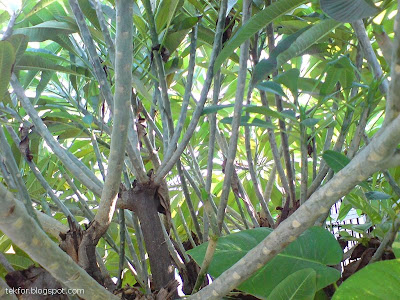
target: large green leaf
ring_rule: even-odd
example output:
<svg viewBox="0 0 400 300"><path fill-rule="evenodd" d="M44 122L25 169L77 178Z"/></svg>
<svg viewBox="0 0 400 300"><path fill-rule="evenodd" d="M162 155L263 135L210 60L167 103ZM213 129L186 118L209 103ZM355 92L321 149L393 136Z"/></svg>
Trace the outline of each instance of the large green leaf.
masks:
<svg viewBox="0 0 400 300"><path fill-rule="evenodd" d="M306 2L305 0L281 0L276 2L275 2L266 8L255 15L237 31L235 35L225 44L223 49L219 54L215 62L214 71L218 70L222 64L234 51L237 48L244 42L277 18L294 9L300 5Z"/></svg>
<svg viewBox="0 0 400 300"><path fill-rule="evenodd" d="M366 0L320 0L321 9L328 15L332 18L340 22L353 22L357 20L372 16L378 13L379 9L375 7L372 1Z"/></svg>
<svg viewBox="0 0 400 300"><path fill-rule="evenodd" d="M368 265L364 268L354 274L343 283L340 286L333 296L332 300L353 299L366 299L370 300L387 299L400 299L400 259L390 260L377 262Z"/></svg>
<svg viewBox="0 0 400 300"><path fill-rule="evenodd" d="M347 165L350 161L351 160L344 155L338 152L332 150L328 150L324 152L323 157L323 158L328 165L335 173L338 172Z"/></svg>
<svg viewBox="0 0 400 300"><path fill-rule="evenodd" d="M313 269L317 273L316 282L317 291L335 281L340 277L340 273L335 269L326 266L329 265L334 265L340 262L342 257L342 252L340 247L334 236L324 229L317 227L313 227L304 232L300 237L258 271L254 275L239 286L238 289L260 297L268 297L275 287L286 278L297 271L309 268ZM218 240L217 247L208 272L213 276L217 277L234 264L272 232L271 228L257 228L239 232L222 237ZM205 243L187 252L198 264L202 263L208 243Z"/></svg>
<svg viewBox="0 0 400 300"><path fill-rule="evenodd" d="M310 28L300 35L296 40L287 50L278 55L277 60L278 67L284 63L293 58L301 54L310 47L328 34L334 29L340 25L340 23L332 19L327 19L321 21Z"/></svg>
<svg viewBox="0 0 400 300"><path fill-rule="evenodd" d="M34 26L22 28L18 28L14 30L14 34L23 34L29 37L29 42L40 42L51 39L61 34L68 34L73 33L78 31L78 27L66 22L51 21L47 21Z"/></svg>
<svg viewBox="0 0 400 300"><path fill-rule="evenodd" d="M285 300L289 299L298 300L313 300L316 292L316 273L312 268L307 268L294 272L296 273L291 274L285 279L279 283L269 296L270 299L279 300Z"/></svg>
<svg viewBox="0 0 400 300"><path fill-rule="evenodd" d="M1 74L0 79L0 99L2 99L4 94L7 90L14 62L15 62L15 53L13 45L10 42L6 41L1 41L0 44L0 70Z"/></svg>
<svg viewBox="0 0 400 300"><path fill-rule="evenodd" d="M18 63L15 67L16 70L27 70L50 71L57 71L69 74L80 75L80 74L70 69L55 63L51 60L43 57L37 54L29 53L25 53L21 58Z"/></svg>

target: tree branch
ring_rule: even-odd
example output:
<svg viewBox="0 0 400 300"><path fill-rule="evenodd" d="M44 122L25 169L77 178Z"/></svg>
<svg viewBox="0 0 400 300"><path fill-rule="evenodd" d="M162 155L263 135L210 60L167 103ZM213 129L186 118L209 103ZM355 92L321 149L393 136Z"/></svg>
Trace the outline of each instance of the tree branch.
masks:
<svg viewBox="0 0 400 300"><path fill-rule="evenodd" d="M90 299L119 299L99 284L82 269L63 251L39 228L37 224L27 213L26 209L19 201L15 200L10 192L0 182L0 205L2 209L0 211L0 229L5 234L19 247L24 251L34 260L50 272L52 276L70 288L78 289L85 285L85 298Z"/></svg>
<svg viewBox="0 0 400 300"><path fill-rule="evenodd" d="M201 290L188 299L219 299L248 278L256 271L279 253L302 233L307 229L312 226L319 217L325 214L338 199L346 194L358 183L366 179L376 171L387 168L391 163L391 157L395 153L395 149L400 141L400 117L397 117L384 129L345 167L339 172L325 185L318 190L288 218L283 222L266 238L229 269L222 274L210 285Z"/></svg>

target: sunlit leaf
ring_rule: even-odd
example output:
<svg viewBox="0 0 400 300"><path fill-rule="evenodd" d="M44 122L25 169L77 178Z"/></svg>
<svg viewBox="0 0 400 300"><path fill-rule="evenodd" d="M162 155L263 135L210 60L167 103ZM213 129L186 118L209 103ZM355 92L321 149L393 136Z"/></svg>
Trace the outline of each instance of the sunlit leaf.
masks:
<svg viewBox="0 0 400 300"><path fill-rule="evenodd" d="M400 299L400 259L395 260L389 260L376 262L368 265L355 273L340 285L333 296L332 300L351 299L369 299L373 300L382 299ZM381 283L383 279L384 284Z"/></svg>

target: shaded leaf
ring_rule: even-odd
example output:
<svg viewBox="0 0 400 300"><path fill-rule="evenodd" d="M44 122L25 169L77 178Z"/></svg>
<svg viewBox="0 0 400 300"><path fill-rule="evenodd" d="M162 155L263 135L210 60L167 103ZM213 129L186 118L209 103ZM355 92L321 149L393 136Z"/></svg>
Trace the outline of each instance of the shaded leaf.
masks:
<svg viewBox="0 0 400 300"><path fill-rule="evenodd" d="M282 88L278 83L273 82L269 81L265 81L257 85L256 87L260 90L267 92L273 93L284 97L287 98L287 97Z"/></svg>
<svg viewBox="0 0 400 300"><path fill-rule="evenodd" d="M338 172L350 162L350 159L348 158L344 155L338 152L330 150L324 151L323 158L328 165L335 173Z"/></svg>
<svg viewBox="0 0 400 300"><path fill-rule="evenodd" d="M298 84L300 73L299 69L295 68L293 68L279 75L274 78L274 82L276 82L284 85L289 88L290 92L291 90L292 95L296 95L298 90Z"/></svg>
<svg viewBox="0 0 400 300"><path fill-rule="evenodd" d="M6 41L1 41L0 44L0 70L1 74L0 79L0 95L1 99L3 99L3 95L6 93L11 76L13 65L15 61L15 55L14 48L10 42Z"/></svg>
<svg viewBox="0 0 400 300"><path fill-rule="evenodd" d="M43 57L37 54L29 53L25 53L21 58L17 64L16 63L15 69L20 70L27 70L50 71L56 71L76 75L80 75L80 74L66 67L59 65L55 63L51 60Z"/></svg>
<svg viewBox="0 0 400 300"><path fill-rule="evenodd" d="M340 22L353 22L357 20L372 16L378 13L379 9L375 7L372 1L366 0L354 0L350 1L346 0L320 0L321 9L328 15L332 18Z"/></svg>
<svg viewBox="0 0 400 300"><path fill-rule="evenodd" d="M321 119L312 118L308 118L300 122L302 124L308 127L314 127L320 120Z"/></svg>
<svg viewBox="0 0 400 300"><path fill-rule="evenodd" d="M15 34L11 36L6 40L9 42L13 45L15 52L15 59L17 63L20 58L21 58L25 51L27 47L28 43L28 37L24 35L20 34Z"/></svg>
<svg viewBox="0 0 400 300"><path fill-rule="evenodd" d="M383 192L377 191L369 191L371 192L366 192L365 195L368 200L383 200L390 199L391 197L391 196Z"/></svg>

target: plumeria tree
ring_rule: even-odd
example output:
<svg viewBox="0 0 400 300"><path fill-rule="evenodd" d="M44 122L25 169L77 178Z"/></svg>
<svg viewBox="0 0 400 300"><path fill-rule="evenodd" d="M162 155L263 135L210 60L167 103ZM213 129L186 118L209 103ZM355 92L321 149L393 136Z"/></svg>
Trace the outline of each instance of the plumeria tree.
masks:
<svg viewBox="0 0 400 300"><path fill-rule="evenodd" d="M394 1L298 0L257 1L91 0L23 0L20 4L3 2L0 18L2 33L0 44L0 295L12 299L42 299L44 293L56 295L57 299L174 299L182 296L191 299L219 299L226 296L238 299L310 299L384 295L389 299L400 298L399 283L400 267L397 236L400 227L398 199L400 195L399 178L400 153L397 148L400 141L400 71L398 3ZM352 210L364 219L361 225L336 226ZM375 280L381 272L394 273L383 289ZM331 216L331 207L340 200L339 214ZM343 268L342 260L355 260ZM357 236L350 235L346 229L358 232Z"/></svg>

